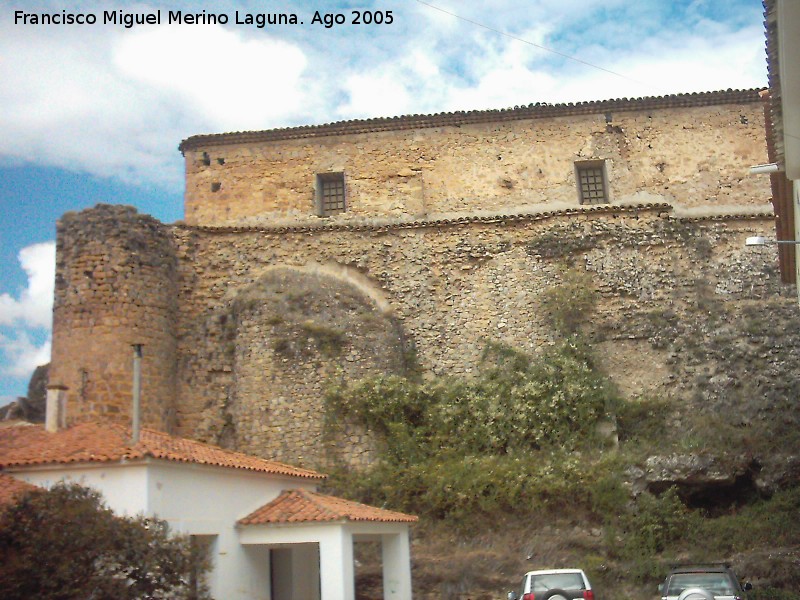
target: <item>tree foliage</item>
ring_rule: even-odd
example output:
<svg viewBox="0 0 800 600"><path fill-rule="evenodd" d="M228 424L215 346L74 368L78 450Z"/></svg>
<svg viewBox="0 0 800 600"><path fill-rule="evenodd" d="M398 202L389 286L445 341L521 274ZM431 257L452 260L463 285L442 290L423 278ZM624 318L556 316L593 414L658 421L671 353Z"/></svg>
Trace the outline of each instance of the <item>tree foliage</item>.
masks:
<svg viewBox="0 0 800 600"><path fill-rule="evenodd" d="M10 599L66 600L107 599L123 600L144 599L194 599L209 598L201 577L208 568L207 557L194 546L188 536L172 536L165 521L143 517L129 518L117 516L102 502L99 493L75 484L59 484L48 490L37 490L26 493L0 514L0 597Z"/></svg>
<svg viewBox="0 0 800 600"><path fill-rule="evenodd" d="M610 413L617 399L613 388L593 366L587 347L571 336L535 358L502 344L487 346L478 376L472 379L440 378L420 382L396 376L377 377L330 390L327 397L329 417L334 426L343 417L359 422L377 435L381 451L380 460L364 472L333 468L328 484L338 493L346 493L368 503L381 504L456 521L513 509L522 505L532 509L568 495L576 495L586 483L581 461L569 455L569 451L595 448L605 442L597 432L597 423Z"/></svg>
<svg viewBox="0 0 800 600"><path fill-rule="evenodd" d="M385 442L386 458L397 464L413 464L430 457L439 456L446 449L462 453L499 455L545 448L570 448L592 436L598 420L604 418L616 401L614 391L603 376L593 366L586 348L576 338L569 338L556 345L536 359L504 345L490 345L486 348L479 376L473 380L449 378L418 382L396 376L387 376L363 380L356 385L333 388L327 396L328 406L337 415L351 416L378 434Z"/></svg>

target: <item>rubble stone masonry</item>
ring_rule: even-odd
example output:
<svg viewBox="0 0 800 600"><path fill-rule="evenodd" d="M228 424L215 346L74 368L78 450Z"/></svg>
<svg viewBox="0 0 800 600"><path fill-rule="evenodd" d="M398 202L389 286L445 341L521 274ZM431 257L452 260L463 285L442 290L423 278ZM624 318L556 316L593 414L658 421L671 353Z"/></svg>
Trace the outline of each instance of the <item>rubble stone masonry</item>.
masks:
<svg viewBox="0 0 800 600"><path fill-rule="evenodd" d="M62 217L58 229L58 257L51 382L68 386L69 418L130 415L131 343L144 343L143 388L146 423L270 458L314 466L339 459L362 465L371 459L371 435L350 423L325 423L323 397L326 386L376 373L403 373L414 364L426 375L473 375L487 341L500 341L534 354L555 341L544 312L543 297L572 268L588 274L601 302L586 331L598 348L604 365L625 393L680 394L673 356L656 342L660 325L715 305L734 314L754 302L788 297L779 285L774 251L744 247L747 235L769 235L773 224L768 180L747 175L748 166L765 162L763 110L754 91L672 98L660 108L641 101L566 107L554 115L509 119L504 112L481 121L471 113L426 117L365 121L321 127L190 138L182 144L187 169L186 222L167 226L125 207L102 206ZM574 161L585 159L605 160L612 202L584 207L577 200ZM347 212L330 218L317 218L314 207L315 174L344 172L347 189Z"/></svg>
<svg viewBox="0 0 800 600"><path fill-rule="evenodd" d="M577 204L575 162L601 159L606 165L611 203L662 202L685 208L763 205L768 198L763 180L747 176L749 166L765 161L763 107L755 90L637 100L534 107L521 109L386 119L251 133L196 136L180 145L186 158L185 220L188 224L217 225L228 223L316 220L314 197L317 174L344 173L349 208L337 220L396 218L415 219L450 213L513 212L529 205L563 208Z"/></svg>

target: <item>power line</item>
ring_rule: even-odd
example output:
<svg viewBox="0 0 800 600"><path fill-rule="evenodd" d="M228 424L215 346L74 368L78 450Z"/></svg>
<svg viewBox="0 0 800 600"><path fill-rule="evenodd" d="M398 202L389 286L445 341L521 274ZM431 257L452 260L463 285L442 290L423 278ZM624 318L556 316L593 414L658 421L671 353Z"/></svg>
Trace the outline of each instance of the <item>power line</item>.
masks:
<svg viewBox="0 0 800 600"><path fill-rule="evenodd" d="M532 42L486 25L441 8L423 0L416 0L417 2L430 8L476 26L508 38L556 55L627 80L637 84L655 89L660 89L651 84L634 79L625 75L578 58L567 54Z"/></svg>

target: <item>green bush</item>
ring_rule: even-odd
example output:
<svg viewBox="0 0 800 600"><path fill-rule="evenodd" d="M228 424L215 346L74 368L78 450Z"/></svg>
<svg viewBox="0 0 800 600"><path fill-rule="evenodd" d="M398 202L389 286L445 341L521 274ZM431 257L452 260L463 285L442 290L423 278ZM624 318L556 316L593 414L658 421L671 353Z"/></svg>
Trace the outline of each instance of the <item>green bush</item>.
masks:
<svg viewBox="0 0 800 600"><path fill-rule="evenodd" d="M623 401L618 404L616 412L617 432L620 443L627 444L651 446L654 439L665 438L665 429L669 414L673 410L669 401L662 398L642 397Z"/></svg>
<svg viewBox="0 0 800 600"><path fill-rule="evenodd" d="M616 401L612 388L593 367L585 347L570 337L535 359L503 346L491 345L486 350L478 379L472 380L442 378L427 382L415 382L395 375L369 379L352 386L341 386L331 389L326 397L330 421L335 422L341 415L354 418L383 438L385 459L406 466L436 456L445 448L463 453L499 455L545 448L574 448L594 440L597 422L606 416Z"/></svg>
<svg viewBox="0 0 800 600"><path fill-rule="evenodd" d="M762 499L740 508L734 513L710 519L704 519L698 525L695 548L697 552L701 552L712 556L715 552L730 555L755 547L766 546L775 548L796 546L800 541L800 520L796 519L800 511L800 487L775 492L771 498Z"/></svg>
<svg viewBox="0 0 800 600"><path fill-rule="evenodd" d="M368 379L351 386L339 385L326 394L329 423L333 426L343 418L359 422L378 436L382 455L373 467L362 474L336 469L330 480L331 487L358 499L457 522L505 511L527 511L563 502L564 498L583 497L583 508L591 510L592 494L585 491L586 472L592 466L570 451L601 447L596 427L617 402L613 389L593 367L586 347L575 338L567 338L536 358L502 345L490 344L485 350L478 375L474 380L441 378L426 382L391 376Z"/></svg>
<svg viewBox="0 0 800 600"><path fill-rule="evenodd" d="M615 548L619 557L628 564L632 578L638 581L656 580L664 575L665 569L662 561L674 553L675 549L688 539L697 526L697 515L686 508L672 487L660 496L645 493L638 496L634 505L618 516L608 529L610 536L619 540L619 544L609 543L610 547Z"/></svg>
<svg viewBox="0 0 800 600"><path fill-rule="evenodd" d="M540 452L515 455L462 455L453 451L444 451L437 459L403 466L382 462L362 473L346 469L334 469L327 483L332 489L371 504L384 505L437 520L444 520L454 526L471 526L502 514L522 515L546 512L552 514L563 512L567 498L571 509L587 512L591 509L589 489L594 483L594 475L590 465L571 454L560 452Z"/></svg>
<svg viewBox="0 0 800 600"><path fill-rule="evenodd" d="M26 493L0 513L0 597L9 599L66 600L92 598L138 599L143 598L200 599L209 597L202 582L202 575L209 567L208 558L196 550L188 537L171 535L165 522L155 519L118 517L104 505L98 493L74 484L58 484L50 490L37 490Z"/></svg>

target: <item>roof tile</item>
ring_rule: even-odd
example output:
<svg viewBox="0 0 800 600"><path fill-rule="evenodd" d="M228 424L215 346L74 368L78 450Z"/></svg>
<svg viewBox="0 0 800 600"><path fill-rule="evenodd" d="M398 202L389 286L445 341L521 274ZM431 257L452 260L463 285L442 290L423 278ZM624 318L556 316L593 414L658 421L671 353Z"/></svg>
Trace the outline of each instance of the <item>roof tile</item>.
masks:
<svg viewBox="0 0 800 600"><path fill-rule="evenodd" d="M678 107L704 106L731 103L760 102L758 89L730 90L677 94L654 97L628 98L560 104L538 103L497 110L477 110L430 114L421 114L344 121L318 125L309 125L268 130L195 135L183 140L179 146L180 152L216 145L262 143L283 140L322 137L327 136L450 126L461 126L466 124L590 114L599 114L610 111L648 110Z"/></svg>
<svg viewBox="0 0 800 600"><path fill-rule="evenodd" d="M418 517L398 512L378 508L302 489L296 489L285 491L273 501L258 509L239 521L239 525L260 525L296 523L347 521L390 522L416 522Z"/></svg>
<svg viewBox="0 0 800 600"><path fill-rule="evenodd" d="M38 489L33 485L15 478L6 474L0 473L0 508L12 503L22 494L31 490Z"/></svg>
<svg viewBox="0 0 800 600"><path fill-rule="evenodd" d="M138 443L131 444L130 428L114 424L82 423L54 433L47 432L41 427L14 427L0 430L0 468L40 465L94 462L116 462L150 457L165 460L225 467L310 479L324 479L324 475L317 472L224 449L212 445L173 436L150 429L142 429Z"/></svg>

